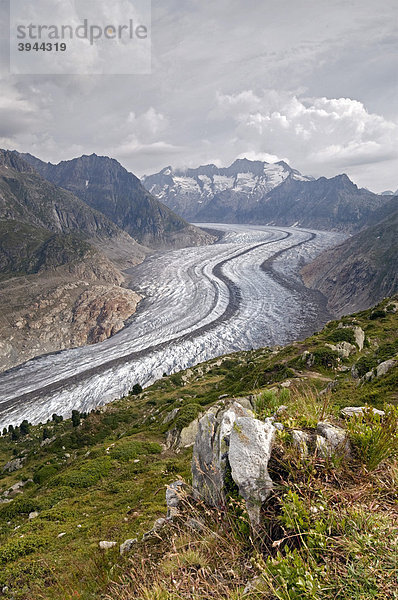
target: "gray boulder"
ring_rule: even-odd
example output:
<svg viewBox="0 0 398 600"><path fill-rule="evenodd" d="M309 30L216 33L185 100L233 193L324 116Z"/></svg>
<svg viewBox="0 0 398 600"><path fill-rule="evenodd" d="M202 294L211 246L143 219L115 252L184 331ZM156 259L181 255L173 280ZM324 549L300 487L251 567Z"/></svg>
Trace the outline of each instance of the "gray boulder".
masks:
<svg viewBox="0 0 398 600"><path fill-rule="evenodd" d="M393 359L389 359L389 360L383 362L378 365L376 369L377 377L387 374L388 371L398 365L398 361L397 361Z"/></svg>
<svg viewBox="0 0 398 600"><path fill-rule="evenodd" d="M292 436L292 442L293 446L299 453L302 458L308 456L309 452L309 446L311 439L310 435L306 432L299 430L292 430L291 434Z"/></svg>
<svg viewBox="0 0 398 600"><path fill-rule="evenodd" d="M265 501L272 488L272 482L267 469L276 428L270 423L265 423L249 417L238 417L235 422L231 432L228 458L231 469L231 474L234 481L238 486L240 495L245 499L249 517L253 526L259 525L261 504Z"/></svg>
<svg viewBox="0 0 398 600"><path fill-rule="evenodd" d="M167 518L158 518L154 523L152 529L147 532L143 534L142 541L144 541L148 539L157 534L157 532L161 530L167 522Z"/></svg>
<svg viewBox="0 0 398 600"><path fill-rule="evenodd" d="M119 550L121 556L130 552L134 545L138 542L137 538L133 538L135 539L128 539L126 540L120 545Z"/></svg>
<svg viewBox="0 0 398 600"><path fill-rule="evenodd" d="M353 328L354 333L355 341L358 347L359 351L362 351L364 346L365 337L365 333L361 327L357 326Z"/></svg>
<svg viewBox="0 0 398 600"><path fill-rule="evenodd" d="M219 456L217 440L218 427L219 425L215 416L211 414L207 414L200 421L193 451L192 468L192 484L194 497L198 499L203 499L205 503L214 506L221 504L226 499L223 490L223 479L221 473L219 462Z"/></svg>
<svg viewBox="0 0 398 600"><path fill-rule="evenodd" d="M174 409L167 413L162 422L162 424L166 424L172 422L177 415L180 410L180 408L174 408Z"/></svg>
<svg viewBox="0 0 398 600"><path fill-rule="evenodd" d="M22 468L23 464L26 459L27 458L16 458L6 463L3 468L3 472L7 472L11 473L16 471Z"/></svg>
<svg viewBox="0 0 398 600"><path fill-rule="evenodd" d="M167 518L169 519L173 518L179 514L179 508L185 484L183 481L179 480L172 483L167 487L166 492Z"/></svg>
<svg viewBox="0 0 398 600"><path fill-rule="evenodd" d="M385 415L385 412L371 407L361 406L363 407L346 407L341 410L341 414L345 417L349 418L355 416L363 416L366 412L370 411L379 416L382 417Z"/></svg>
<svg viewBox="0 0 398 600"><path fill-rule="evenodd" d="M193 490L195 498L201 498L207 503L214 506L223 504L225 500L224 485L225 475L227 467L230 436L235 420L240 417L252 417L252 411L243 407L238 401L234 400L230 405L224 408L213 407L200 419L194 447L192 464Z"/></svg>
<svg viewBox="0 0 398 600"><path fill-rule="evenodd" d="M348 457L350 454L350 444L345 430L328 422L319 422L317 426L316 447L320 454L327 458L337 454L341 454Z"/></svg>

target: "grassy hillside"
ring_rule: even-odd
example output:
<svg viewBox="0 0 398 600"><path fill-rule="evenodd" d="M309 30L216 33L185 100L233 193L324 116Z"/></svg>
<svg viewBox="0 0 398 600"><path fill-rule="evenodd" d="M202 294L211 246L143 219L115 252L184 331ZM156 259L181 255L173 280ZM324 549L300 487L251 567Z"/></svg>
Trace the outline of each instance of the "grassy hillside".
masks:
<svg viewBox="0 0 398 600"><path fill-rule="evenodd" d="M323 330L304 341L281 348L267 348L230 355L162 379L140 394L132 394L90 414L63 421L56 417L46 424L4 432L0 439L0 466L19 458L21 469L0 474L0 587L5 598L37 600L73 599L151 600L264 598L270 600L397 599L397 439L398 369L396 365L383 375L360 379L381 363L398 356L398 297L384 301L373 309L329 323ZM257 418L267 418L281 403L287 407L279 418L284 427L278 434L269 469L276 488L264 508L264 528L257 534L250 530L241 501L232 488L228 506L215 510L186 499L183 515L147 539L134 545L130 555L119 556L119 544L129 538L139 538L152 527L154 520L166 515L165 486L182 477L189 485L192 448L169 449L164 442L170 429L176 435L223 395L230 397L255 395ZM349 461L323 459L320 455L301 460L291 445L291 430L298 427L309 430L325 417L347 428L355 452ZM366 404L378 408L392 406L383 422L369 415L364 421L342 422L340 407ZM117 542L109 551L98 548L101 540ZM356 327L366 333L362 350L360 336L355 340ZM257 577L257 585L243 592L247 582ZM340 357L342 347L351 352L347 358Z"/></svg>

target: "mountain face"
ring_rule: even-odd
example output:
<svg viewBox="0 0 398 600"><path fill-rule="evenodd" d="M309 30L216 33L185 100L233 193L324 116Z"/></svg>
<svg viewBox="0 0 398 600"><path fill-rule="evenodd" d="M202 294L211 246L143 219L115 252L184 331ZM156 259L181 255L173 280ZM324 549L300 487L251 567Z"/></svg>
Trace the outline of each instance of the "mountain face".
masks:
<svg viewBox="0 0 398 600"><path fill-rule="evenodd" d="M105 253L109 252L113 258L119 258L123 255L130 254L131 262L135 264L144 258L146 250L140 246L125 232L120 229L100 212L93 210L71 193L54 185L42 177L20 156L15 153L0 149L0 219L22 223L29 227L47 231L57 235L70 234L76 234L82 239L88 240L95 245L102 248Z"/></svg>
<svg viewBox="0 0 398 600"><path fill-rule="evenodd" d="M101 213L92 209L68 191L61 189L44 179L27 163L14 153L0 150L0 370L8 368L44 353L100 341L122 328L125 320L133 314L140 298L134 291L121 287L125 279L119 267L131 266L142 261L148 250L140 245Z"/></svg>
<svg viewBox="0 0 398 600"><path fill-rule="evenodd" d="M228 222L239 217L240 212L247 210L271 191L289 178L296 180L311 180L290 168L284 161L274 164L257 161L250 161L246 159L238 159L231 166L224 168L219 168L212 164L193 169L173 171L172 167L167 167L160 172L143 178L143 183L147 189L173 210L187 218L201 221L224 220Z"/></svg>
<svg viewBox="0 0 398 600"><path fill-rule="evenodd" d="M211 236L190 225L153 197L143 186L138 178L120 165L116 160L95 155L84 156L57 164L46 163L28 154L19 155L32 165L34 169L50 182L71 192L87 205L105 215L114 223L142 244L158 248L167 247L179 247L204 244L212 241Z"/></svg>
<svg viewBox="0 0 398 600"><path fill-rule="evenodd" d="M391 214L381 222L365 229L347 240L337 247L324 252L313 262L303 268L302 273L305 284L322 292L328 300L328 307L337 317L358 310L363 310L385 297L395 294L398 290L398 196L390 206L392 210Z"/></svg>
<svg viewBox="0 0 398 600"><path fill-rule="evenodd" d="M364 189L359 189L345 174L329 179L322 177L316 180L302 175L282 161L275 164L242 159L235 161L230 167L218 169L214 164L183 171L174 171L169 167L154 175L144 177L143 182L146 188L174 210L186 218L198 222L229 222L263 224L297 225L322 229L350 231L368 222L373 212L388 200Z"/></svg>

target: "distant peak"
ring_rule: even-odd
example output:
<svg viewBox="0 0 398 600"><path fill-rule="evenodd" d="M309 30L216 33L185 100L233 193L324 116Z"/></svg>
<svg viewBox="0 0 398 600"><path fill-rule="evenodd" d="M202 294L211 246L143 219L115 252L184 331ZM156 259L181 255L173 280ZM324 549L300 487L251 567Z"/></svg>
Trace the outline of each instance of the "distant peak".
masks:
<svg viewBox="0 0 398 600"><path fill-rule="evenodd" d="M161 170L160 173L165 175L169 175L173 173L173 168L169 165Z"/></svg>
<svg viewBox="0 0 398 600"><path fill-rule="evenodd" d="M290 165L283 160L276 162L275 164L282 166L284 168L289 171L293 171L292 170L290 166Z"/></svg>

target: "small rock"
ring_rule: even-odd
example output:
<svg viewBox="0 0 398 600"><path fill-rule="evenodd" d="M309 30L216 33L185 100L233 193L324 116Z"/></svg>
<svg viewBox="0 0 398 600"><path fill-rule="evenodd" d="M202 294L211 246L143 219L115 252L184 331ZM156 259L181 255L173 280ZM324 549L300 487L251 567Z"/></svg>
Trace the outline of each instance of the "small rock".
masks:
<svg viewBox="0 0 398 600"><path fill-rule="evenodd" d="M288 411L288 406L284 405L280 405L275 412L275 415L279 415L284 412Z"/></svg>
<svg viewBox="0 0 398 600"><path fill-rule="evenodd" d="M20 469L23 467L23 464L26 459L27 458L16 458L6 463L3 468L3 472L7 472L11 473Z"/></svg>
<svg viewBox="0 0 398 600"><path fill-rule="evenodd" d="M319 395L323 395L334 391L338 388L339 384L339 381L337 380L332 380L334 381L330 381L324 389L319 392Z"/></svg>
<svg viewBox="0 0 398 600"><path fill-rule="evenodd" d="M61 538L66 535L66 532L62 532L56 536L58 537L56 538Z"/></svg>
<svg viewBox="0 0 398 600"><path fill-rule="evenodd" d="M368 412L373 412L373 413L382 417L385 416L385 412L371 407L361 406L363 407L347 407L343 408L341 412L344 417L361 416Z"/></svg>
<svg viewBox="0 0 398 600"><path fill-rule="evenodd" d="M308 351L304 351L302 355L301 356L301 360L307 364L305 365L309 368L310 368L314 365L315 359L314 355Z"/></svg>
<svg viewBox="0 0 398 600"><path fill-rule="evenodd" d="M218 399L220 400L226 398L228 398L228 394L223 394L219 396Z"/></svg>
<svg viewBox="0 0 398 600"><path fill-rule="evenodd" d="M184 485L184 481L179 480L172 483L167 487L166 492L167 516L168 519L173 518L178 515L179 511L178 509L181 503L181 498L183 491Z"/></svg>
<svg viewBox="0 0 398 600"><path fill-rule="evenodd" d="M324 457L329 457L339 453L348 456L350 453L350 444L345 430L330 423L326 422L319 422L317 426L316 447Z"/></svg>
<svg viewBox="0 0 398 600"><path fill-rule="evenodd" d="M277 430L282 431L284 430L284 425L282 423L278 422L274 422L273 425Z"/></svg>
<svg viewBox="0 0 398 600"><path fill-rule="evenodd" d="M142 540L144 541L151 537L154 533L156 533L167 523L167 519L164 518L160 518L155 521L153 526L151 530L143 534Z"/></svg>
<svg viewBox="0 0 398 600"><path fill-rule="evenodd" d="M393 359L388 360L381 363L377 366L376 371L377 377L379 377L386 374L386 373L397 365L398 365L398 361L397 361Z"/></svg>
<svg viewBox="0 0 398 600"><path fill-rule="evenodd" d="M114 541L100 541L99 544L99 548L103 550L106 550L116 546L116 542Z"/></svg>
<svg viewBox="0 0 398 600"><path fill-rule="evenodd" d="M34 511L30 513L29 514L28 518L31 520L37 518L39 516L39 512L35 511Z"/></svg>
<svg viewBox="0 0 398 600"><path fill-rule="evenodd" d="M299 453L302 458L308 456L309 452L308 445L311 439L309 434L300 430L292 430L292 439L293 447L297 449Z"/></svg>
<svg viewBox="0 0 398 600"><path fill-rule="evenodd" d="M174 408L173 410L167 413L162 422L162 424L166 424L174 420L180 410L180 408Z"/></svg>
<svg viewBox="0 0 398 600"><path fill-rule="evenodd" d="M120 546L119 550L121 556L130 552L133 546L138 542L137 538L133 538L135 539L128 539L123 542Z"/></svg>
<svg viewBox="0 0 398 600"><path fill-rule="evenodd" d="M359 377L359 373L357 368L356 365L353 365L351 368L351 375L353 379L358 379Z"/></svg>
<svg viewBox="0 0 398 600"><path fill-rule="evenodd" d="M264 579L260 576L255 576L251 581L247 582L243 592L243 595L251 594L253 592L265 591L265 584Z"/></svg>
<svg viewBox="0 0 398 600"><path fill-rule="evenodd" d="M50 438L47 438L40 443L40 447L42 447L46 446L50 444L56 440L56 436L54 436Z"/></svg>
<svg viewBox="0 0 398 600"><path fill-rule="evenodd" d="M288 388L292 385L292 381L291 380L287 380L283 382L282 381L281 386L283 388Z"/></svg>
<svg viewBox="0 0 398 600"><path fill-rule="evenodd" d="M196 519L192 518L189 518L187 522L187 526L191 528L193 530L201 533L202 532L206 529L205 528L204 524L200 521Z"/></svg>

